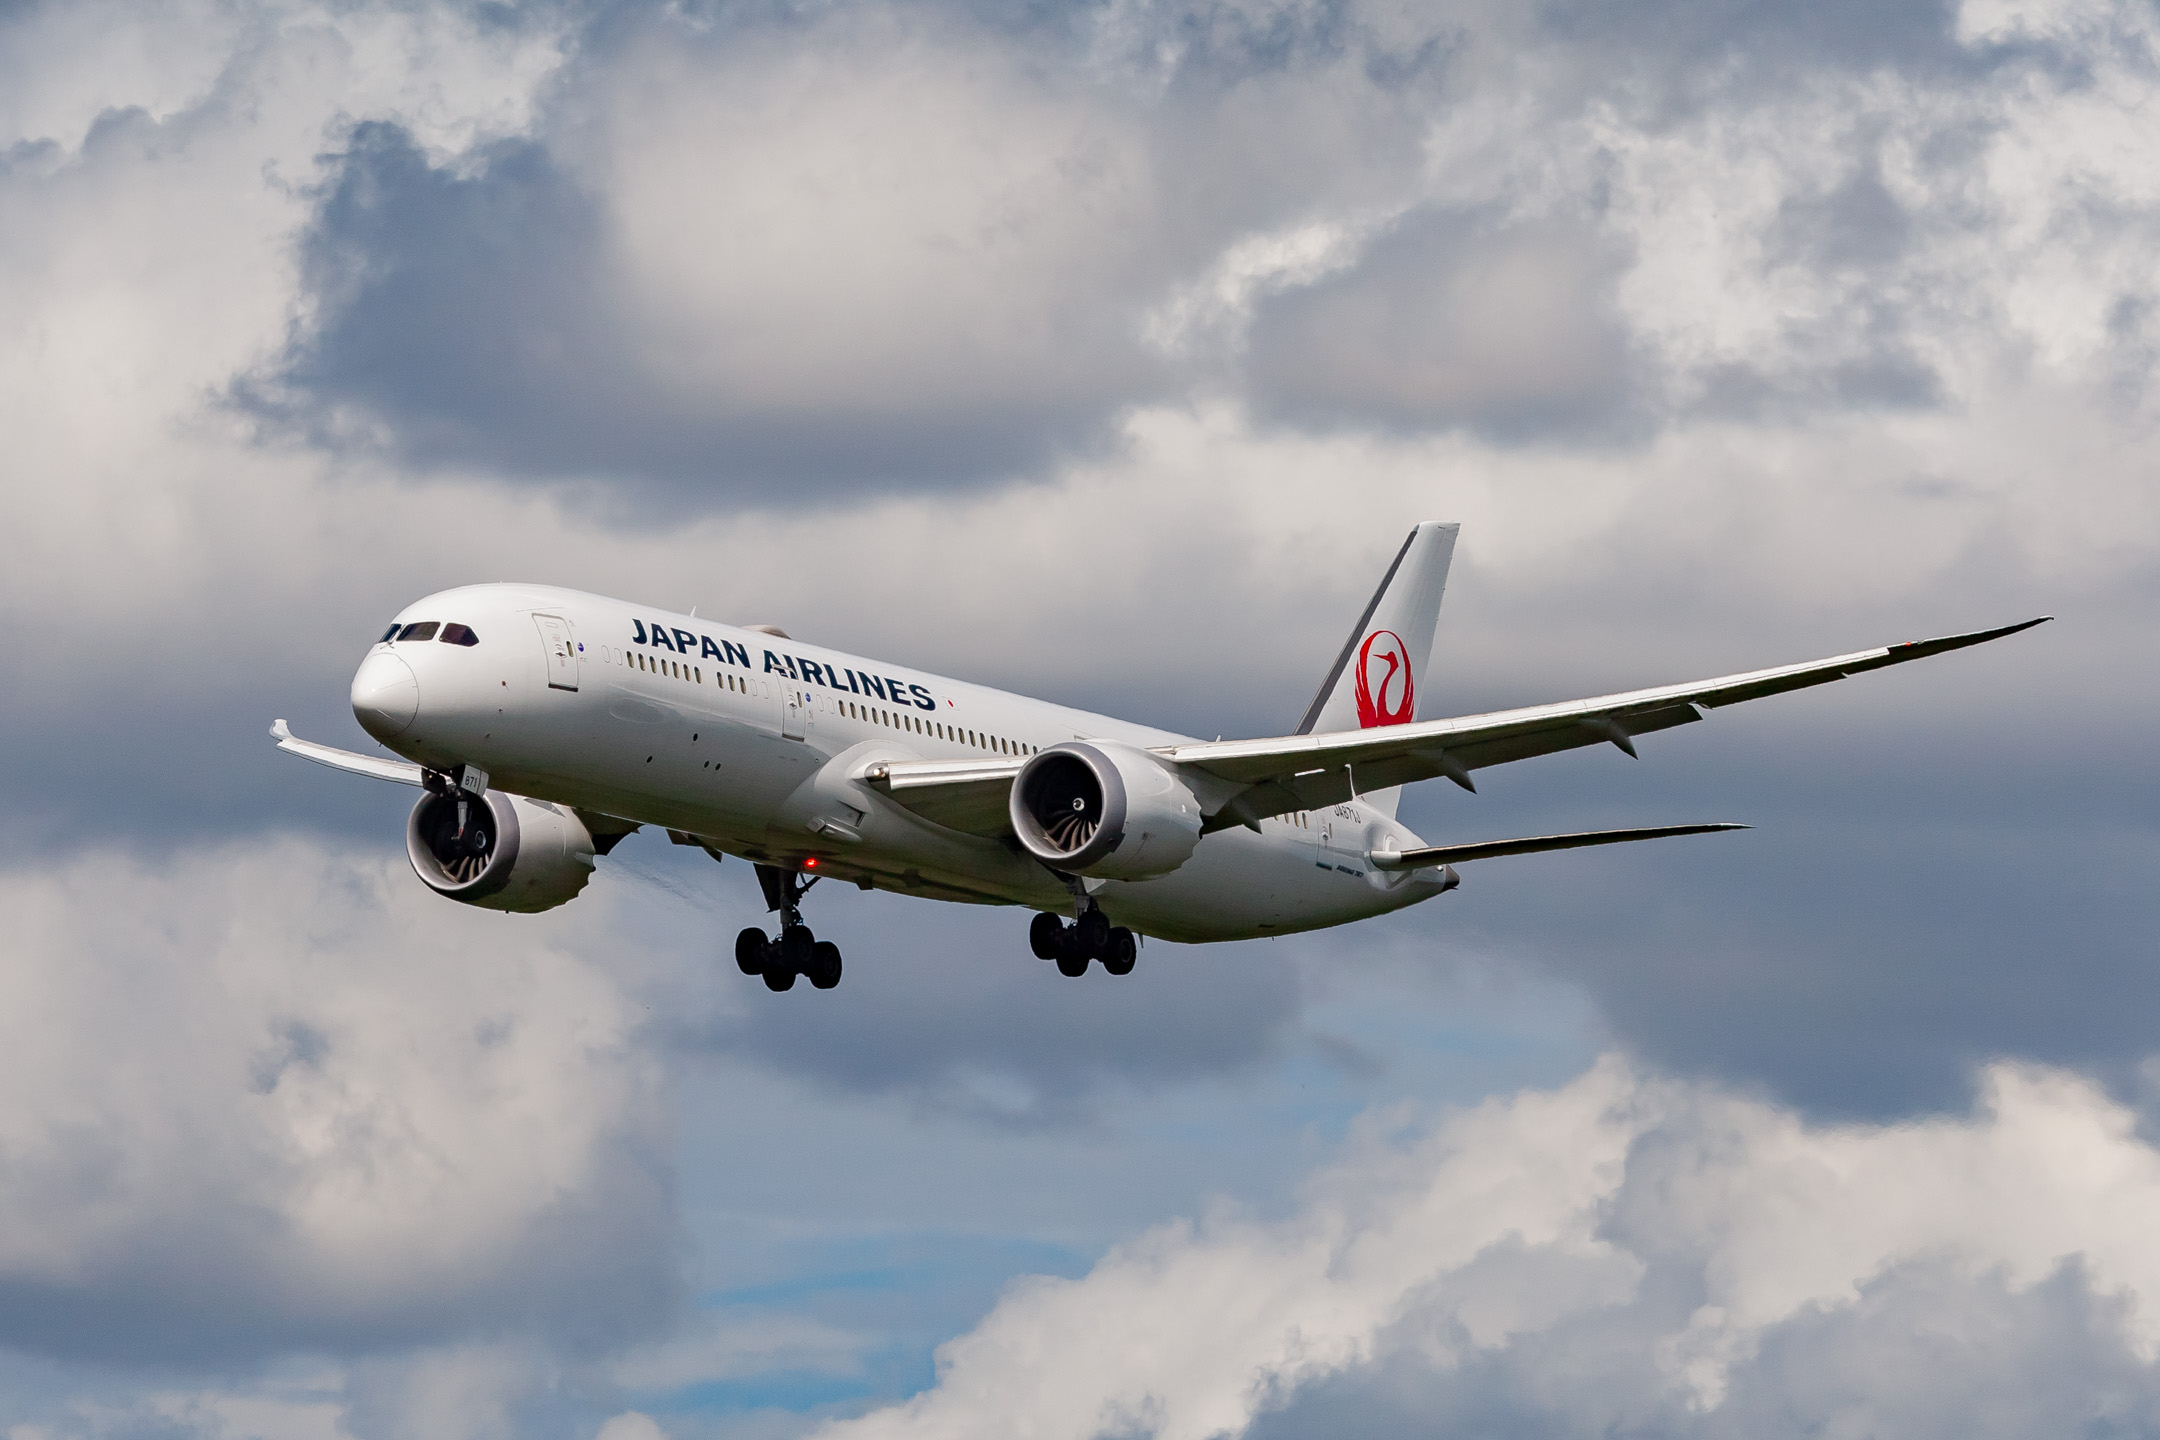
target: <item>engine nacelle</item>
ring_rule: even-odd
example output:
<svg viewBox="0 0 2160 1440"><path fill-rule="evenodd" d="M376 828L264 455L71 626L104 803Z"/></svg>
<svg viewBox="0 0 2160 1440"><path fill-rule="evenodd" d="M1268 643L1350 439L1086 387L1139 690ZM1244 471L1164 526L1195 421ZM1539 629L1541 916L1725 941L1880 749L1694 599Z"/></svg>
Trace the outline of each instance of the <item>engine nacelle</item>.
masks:
<svg viewBox="0 0 2160 1440"><path fill-rule="evenodd" d="M1067 742L1042 749L1022 766L1011 787L1008 812L1021 843L1030 855L1059 871L1105 879L1142 879L1166 874L1182 865L1198 844L1203 816L1198 800L1173 771L1142 750L1113 742Z"/></svg>
<svg viewBox="0 0 2160 1440"><path fill-rule="evenodd" d="M408 856L418 877L438 894L463 903L510 912L538 912L566 903L585 888L594 867L595 842L574 811L530 798L490 790L477 799L453 793L426 795L413 810L408 823ZM460 834L460 803L468 808Z"/></svg>

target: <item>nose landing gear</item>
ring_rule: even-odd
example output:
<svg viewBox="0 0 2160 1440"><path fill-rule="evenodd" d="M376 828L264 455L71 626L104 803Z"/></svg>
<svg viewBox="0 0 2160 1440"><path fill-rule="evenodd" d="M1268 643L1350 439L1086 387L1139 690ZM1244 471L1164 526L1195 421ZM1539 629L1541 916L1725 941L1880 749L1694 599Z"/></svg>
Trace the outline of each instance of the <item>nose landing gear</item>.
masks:
<svg viewBox="0 0 2160 1440"><path fill-rule="evenodd" d="M1119 976L1130 974L1136 964L1137 939L1128 928L1112 925L1107 916L1090 900L1070 926L1048 913L1038 913L1030 925L1030 945L1036 957L1055 961L1061 973L1074 979L1084 975L1091 960L1100 960L1107 973Z"/></svg>
<svg viewBox="0 0 2160 1440"><path fill-rule="evenodd" d="M805 880L798 872L760 864L755 869L769 908L781 914L781 928L777 938L771 938L754 926L739 932L735 948L738 967L744 974L762 976L768 989L778 992L790 989L799 975L810 980L813 987L826 991L838 985L842 972L842 954L835 944L816 940L811 929L801 921L800 899L820 876Z"/></svg>

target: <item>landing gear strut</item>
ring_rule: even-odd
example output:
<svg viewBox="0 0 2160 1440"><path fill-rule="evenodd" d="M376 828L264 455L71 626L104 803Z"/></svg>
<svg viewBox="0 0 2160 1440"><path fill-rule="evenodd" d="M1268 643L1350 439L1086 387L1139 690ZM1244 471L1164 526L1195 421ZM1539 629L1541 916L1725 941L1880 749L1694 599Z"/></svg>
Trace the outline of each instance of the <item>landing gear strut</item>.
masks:
<svg viewBox="0 0 2160 1440"><path fill-rule="evenodd" d="M1091 898L1084 903L1074 923L1068 926L1051 913L1039 913L1030 925L1030 945L1036 957L1055 961L1061 973L1074 979L1085 973L1091 960L1100 960L1108 974L1123 976L1133 971L1137 954L1137 940L1128 928L1113 925Z"/></svg>
<svg viewBox="0 0 2160 1440"><path fill-rule="evenodd" d="M804 878L798 871L760 864L754 868L770 910L780 913L781 927L778 938L771 938L754 926L738 933L735 958L744 975L761 975L768 989L781 992L790 989L798 975L808 978L815 988L830 990L839 984L842 972L842 956L836 944L816 940L810 928L801 921L800 899L821 877Z"/></svg>

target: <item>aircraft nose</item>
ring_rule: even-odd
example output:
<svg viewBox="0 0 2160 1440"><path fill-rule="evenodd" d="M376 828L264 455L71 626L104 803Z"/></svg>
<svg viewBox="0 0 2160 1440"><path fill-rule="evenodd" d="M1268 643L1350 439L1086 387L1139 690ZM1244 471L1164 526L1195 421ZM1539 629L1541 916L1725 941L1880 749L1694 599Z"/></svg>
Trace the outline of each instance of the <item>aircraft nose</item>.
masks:
<svg viewBox="0 0 2160 1440"><path fill-rule="evenodd" d="M417 715L418 689L415 674L405 661L387 650L370 654L355 674L349 698L357 721L377 740L386 741L405 730Z"/></svg>

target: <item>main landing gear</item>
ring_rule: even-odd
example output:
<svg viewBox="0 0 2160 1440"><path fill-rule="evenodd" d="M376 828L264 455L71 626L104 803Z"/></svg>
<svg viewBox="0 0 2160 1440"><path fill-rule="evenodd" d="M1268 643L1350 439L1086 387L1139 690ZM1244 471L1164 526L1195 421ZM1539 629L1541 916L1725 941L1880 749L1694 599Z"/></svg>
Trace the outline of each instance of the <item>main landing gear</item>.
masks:
<svg viewBox="0 0 2160 1440"><path fill-rule="evenodd" d="M780 912L781 927L778 939L772 939L755 926L739 932L736 943L736 959L743 974L762 976L768 989L779 992L791 989L798 975L808 978L814 987L826 991L838 985L842 972L842 955L836 944L816 940L811 929L801 922L800 899L819 877L806 880L796 871L757 864L756 873L770 910Z"/></svg>
<svg viewBox="0 0 2160 1440"><path fill-rule="evenodd" d="M1030 923L1030 945L1036 957L1055 961L1062 975L1076 978L1084 975L1091 960L1100 960L1107 973L1119 976L1129 974L1136 964L1137 940L1128 928L1112 925L1106 915L1090 900L1084 905L1073 925L1064 924L1055 914L1039 913Z"/></svg>

